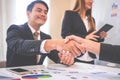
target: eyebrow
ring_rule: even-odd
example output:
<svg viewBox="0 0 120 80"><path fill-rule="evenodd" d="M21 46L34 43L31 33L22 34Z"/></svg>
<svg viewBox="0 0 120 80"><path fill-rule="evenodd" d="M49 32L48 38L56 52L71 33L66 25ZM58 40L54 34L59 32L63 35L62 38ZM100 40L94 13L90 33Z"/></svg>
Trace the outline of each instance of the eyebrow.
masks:
<svg viewBox="0 0 120 80"><path fill-rule="evenodd" d="M42 8L37 8L37 10L43 10ZM47 11L48 13L48 10L46 9L43 11Z"/></svg>

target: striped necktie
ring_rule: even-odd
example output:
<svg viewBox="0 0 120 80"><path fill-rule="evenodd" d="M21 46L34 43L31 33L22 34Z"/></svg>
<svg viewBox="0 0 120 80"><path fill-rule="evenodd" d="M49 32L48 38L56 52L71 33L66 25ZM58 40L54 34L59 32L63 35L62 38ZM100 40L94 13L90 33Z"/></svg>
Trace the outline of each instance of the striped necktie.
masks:
<svg viewBox="0 0 120 80"><path fill-rule="evenodd" d="M33 36L34 38L34 40L38 40L39 33L38 32L34 32Z"/></svg>
<svg viewBox="0 0 120 80"><path fill-rule="evenodd" d="M39 33L37 31L35 33L34 31L33 38L34 36L34 40L38 40ZM36 63L39 63L41 55L37 55L36 58Z"/></svg>

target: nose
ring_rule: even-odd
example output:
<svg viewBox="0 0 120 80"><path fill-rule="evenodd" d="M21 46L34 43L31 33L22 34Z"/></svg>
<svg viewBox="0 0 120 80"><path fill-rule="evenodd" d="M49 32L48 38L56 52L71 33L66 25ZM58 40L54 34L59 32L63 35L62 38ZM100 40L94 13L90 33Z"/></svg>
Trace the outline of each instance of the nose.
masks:
<svg viewBox="0 0 120 80"><path fill-rule="evenodd" d="M41 14L43 16L45 16L46 15L44 11L42 11Z"/></svg>

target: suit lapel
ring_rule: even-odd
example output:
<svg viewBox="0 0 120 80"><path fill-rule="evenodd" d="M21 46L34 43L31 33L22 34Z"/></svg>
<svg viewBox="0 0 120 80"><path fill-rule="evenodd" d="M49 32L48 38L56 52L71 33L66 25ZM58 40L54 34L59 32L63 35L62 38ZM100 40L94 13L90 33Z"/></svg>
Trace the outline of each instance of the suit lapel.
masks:
<svg viewBox="0 0 120 80"><path fill-rule="evenodd" d="M27 39L34 40L33 35L27 23L26 23L22 26L24 26L24 31L22 32L25 32L25 35Z"/></svg>
<svg viewBox="0 0 120 80"><path fill-rule="evenodd" d="M42 39L45 40L43 39L48 39L48 36L44 34L44 33L40 31L40 35L41 39Z"/></svg>

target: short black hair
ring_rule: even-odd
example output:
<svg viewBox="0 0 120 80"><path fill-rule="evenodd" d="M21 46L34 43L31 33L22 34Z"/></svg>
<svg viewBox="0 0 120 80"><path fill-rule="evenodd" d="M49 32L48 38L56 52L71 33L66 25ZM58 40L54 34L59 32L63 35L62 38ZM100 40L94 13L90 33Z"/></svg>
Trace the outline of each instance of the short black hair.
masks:
<svg viewBox="0 0 120 80"><path fill-rule="evenodd" d="M46 9L47 7L47 12L49 9L47 3L41 0L36 0L32 2L27 6L27 11L30 11L31 12L33 8L36 3L40 3L44 5L45 5Z"/></svg>

